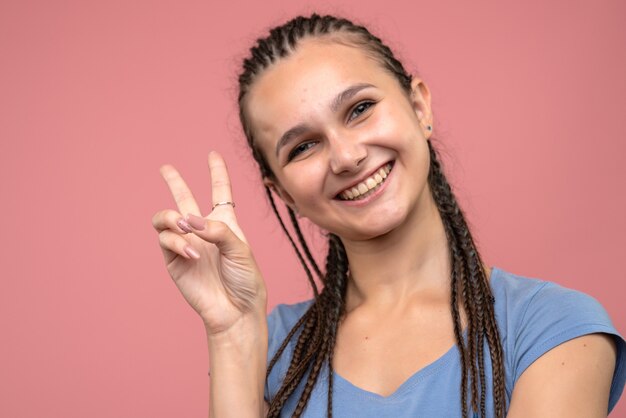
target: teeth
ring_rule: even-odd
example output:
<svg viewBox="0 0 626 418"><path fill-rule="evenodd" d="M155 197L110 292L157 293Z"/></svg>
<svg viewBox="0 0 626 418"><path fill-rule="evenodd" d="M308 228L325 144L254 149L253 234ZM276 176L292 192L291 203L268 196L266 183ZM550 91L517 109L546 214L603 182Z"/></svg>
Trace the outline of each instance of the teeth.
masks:
<svg viewBox="0 0 626 418"><path fill-rule="evenodd" d="M370 177L353 187L342 192L339 197L344 200L354 200L367 193L375 188L381 184L386 178L392 167L390 162L376 172Z"/></svg>

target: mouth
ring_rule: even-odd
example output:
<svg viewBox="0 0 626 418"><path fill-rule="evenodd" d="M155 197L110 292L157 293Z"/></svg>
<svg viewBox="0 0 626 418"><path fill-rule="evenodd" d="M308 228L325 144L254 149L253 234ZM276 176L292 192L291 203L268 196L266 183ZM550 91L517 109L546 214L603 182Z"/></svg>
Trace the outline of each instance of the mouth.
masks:
<svg viewBox="0 0 626 418"><path fill-rule="evenodd" d="M394 160L384 165L366 179L350 187L339 193L336 197L338 200L349 201L355 201L364 199L375 192L379 188L383 185L386 180L394 165Z"/></svg>

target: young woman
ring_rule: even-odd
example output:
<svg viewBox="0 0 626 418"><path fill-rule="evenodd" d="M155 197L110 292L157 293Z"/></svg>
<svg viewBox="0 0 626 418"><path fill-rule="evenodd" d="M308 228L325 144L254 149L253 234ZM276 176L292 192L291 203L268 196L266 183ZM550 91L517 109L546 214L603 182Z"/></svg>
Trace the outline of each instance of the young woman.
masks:
<svg viewBox="0 0 626 418"><path fill-rule="evenodd" d="M165 165L160 169L178 205L178 210L163 210L153 218L170 274L188 302L203 319L207 333L211 372L210 414L215 417L305 416L370 417L602 417L616 404L626 380L625 345L604 310L593 298L548 282L516 276L482 262L464 218L445 177L432 144L433 120L430 91L423 81L407 73L388 47L364 28L334 16L295 17L259 40L242 66L239 101L241 121L273 208L308 274L315 298L295 305L280 305L266 319L266 290L251 251L237 223L226 167L219 154L209 154L214 209L205 217L176 169ZM327 232L329 249L324 270L317 266L300 231L296 214L307 218ZM295 243L276 208L274 196L278 196L286 205L299 245ZM324 286L318 290L313 274L320 278Z"/></svg>

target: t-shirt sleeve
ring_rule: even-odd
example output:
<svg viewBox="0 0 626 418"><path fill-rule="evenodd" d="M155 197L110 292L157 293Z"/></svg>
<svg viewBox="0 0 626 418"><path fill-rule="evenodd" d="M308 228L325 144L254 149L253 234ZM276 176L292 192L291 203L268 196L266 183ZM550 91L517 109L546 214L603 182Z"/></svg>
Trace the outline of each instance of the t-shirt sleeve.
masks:
<svg viewBox="0 0 626 418"><path fill-rule="evenodd" d="M598 301L589 295L548 282L543 282L527 303L519 316L515 338L512 369L515 383L524 371L537 359L551 349L567 341L577 337L593 333L605 333L612 336L617 346L616 366L611 387L609 402L609 412L613 409L623 390L626 379L626 343L614 327L607 312Z"/></svg>

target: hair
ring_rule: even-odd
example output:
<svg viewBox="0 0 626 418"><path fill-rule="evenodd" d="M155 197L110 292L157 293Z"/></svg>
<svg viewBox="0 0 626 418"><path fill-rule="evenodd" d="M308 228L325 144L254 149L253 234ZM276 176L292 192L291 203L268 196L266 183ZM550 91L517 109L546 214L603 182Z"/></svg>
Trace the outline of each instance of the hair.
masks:
<svg viewBox="0 0 626 418"><path fill-rule="evenodd" d="M462 417L468 416L468 398L471 398L471 410L486 416L486 382L484 364L484 343L488 345L492 365L494 414L499 418L504 417L506 409L503 352L493 308L494 301L480 256L462 211L445 176L436 151L429 139L430 164L428 178L430 189L444 225L451 260L451 313L454 325L454 333L462 367L460 387ZM332 418L333 356L338 326L345 312L345 300L349 267L345 249L340 238L332 233L328 233L328 250L324 274L318 266L303 236L295 213L287 206L288 214L302 251L300 251L279 213L270 188L265 186L269 202L303 267L314 292L314 301L288 334L269 363L267 371L268 376L290 342L296 340L290 364L279 389L270 402L268 417L278 417L287 400L304 379L305 383L292 416L300 417L306 406L316 382L323 368L327 367L328 391L327 415ZM249 145L263 177L275 178L261 150L256 146L253 132L246 116L246 98L256 78L271 65L295 51L302 40L312 38L328 40L360 48L396 78L403 90L410 95L412 78L396 58L389 47L365 28L343 18L313 14L307 17L299 16L269 31L269 36L258 39L243 63L243 70L239 76L239 98L240 120ZM459 308L462 303L467 317L467 337L463 336ZM323 288L319 290L306 260L322 282Z"/></svg>

